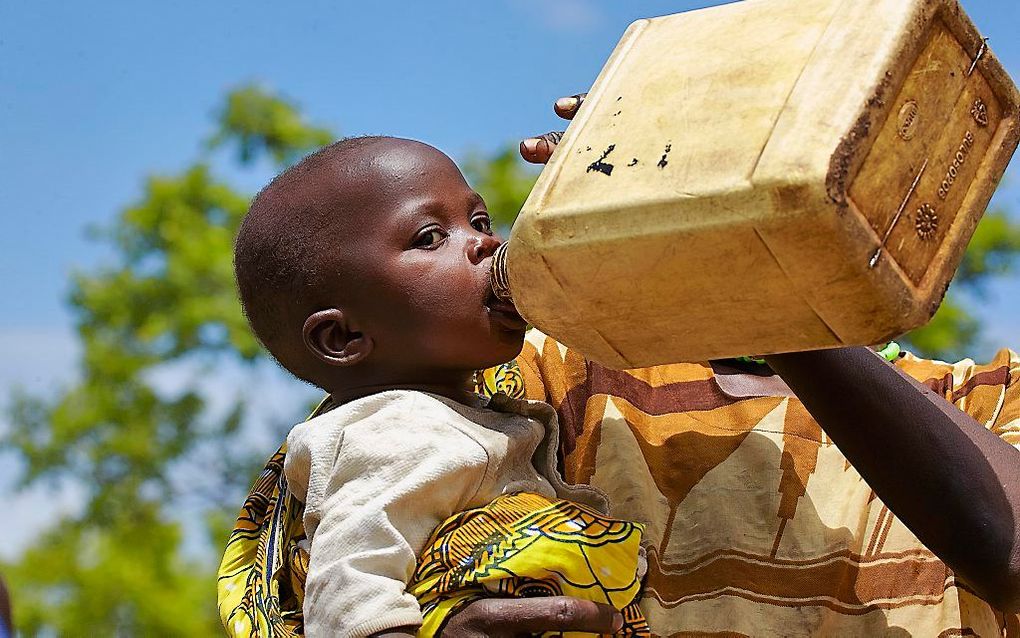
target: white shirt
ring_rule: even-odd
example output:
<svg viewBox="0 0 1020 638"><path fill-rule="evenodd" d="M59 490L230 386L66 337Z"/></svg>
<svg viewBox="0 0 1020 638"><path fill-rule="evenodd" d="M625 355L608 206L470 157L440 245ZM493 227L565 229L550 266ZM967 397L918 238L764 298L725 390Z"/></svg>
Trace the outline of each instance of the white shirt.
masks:
<svg viewBox="0 0 1020 638"><path fill-rule="evenodd" d="M586 486L571 487L564 483L556 469L558 427L555 412L548 404L495 395L486 408L471 408L444 397L413 391L397 390L371 395L343 405L295 427L288 437L284 471L291 491L306 503L303 522L310 545L310 563L305 585L304 618L306 635L360 637L402 626L419 626L422 621L419 604L404 588L414 573L417 557L435 527L455 513L486 504L504 493L531 492L585 504L604 512L608 510L604 495Z"/></svg>

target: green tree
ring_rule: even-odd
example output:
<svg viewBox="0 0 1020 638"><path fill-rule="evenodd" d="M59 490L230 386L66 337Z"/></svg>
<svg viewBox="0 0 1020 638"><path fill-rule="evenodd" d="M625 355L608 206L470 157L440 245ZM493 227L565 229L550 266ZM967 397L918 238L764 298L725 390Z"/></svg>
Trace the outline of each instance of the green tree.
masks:
<svg viewBox="0 0 1020 638"><path fill-rule="evenodd" d="M269 160L277 169L335 138L331 131L306 123L293 103L251 85L231 92L218 116L218 127L200 161L177 175L147 179L141 200L123 210L110 228L99 235L115 249L114 265L74 276L70 297L81 345L80 382L53 399L15 395L4 449L16 451L24 463L23 485L67 479L84 491L82 514L67 517L30 547L19 562L5 567L13 591L17 626L28 635L52 631L62 635L81 633L83 627L114 635L213 635L219 631L214 607L213 564L184 556L178 507L209 518L215 546L221 546L257 465L270 450L249 450L239 441L240 424L248 415L241 397L221 414L210 414L200 374L182 390L170 394L158 388L153 375L175 364L212 375L228 359L252 364L264 356L244 321L234 290L231 259L233 235L251 197L217 178L210 167L213 152L231 152L243 168Z"/></svg>

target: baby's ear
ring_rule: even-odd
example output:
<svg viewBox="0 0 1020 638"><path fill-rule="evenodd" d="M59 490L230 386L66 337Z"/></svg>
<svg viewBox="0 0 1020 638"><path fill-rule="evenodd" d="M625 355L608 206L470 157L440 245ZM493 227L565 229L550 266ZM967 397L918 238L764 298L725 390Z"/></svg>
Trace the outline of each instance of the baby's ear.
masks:
<svg viewBox="0 0 1020 638"><path fill-rule="evenodd" d="M303 339L306 347L319 359L329 365L346 367L353 365L365 359L373 349L372 339L359 332L351 330L348 319L342 310L334 308L316 312L308 317L303 325Z"/></svg>

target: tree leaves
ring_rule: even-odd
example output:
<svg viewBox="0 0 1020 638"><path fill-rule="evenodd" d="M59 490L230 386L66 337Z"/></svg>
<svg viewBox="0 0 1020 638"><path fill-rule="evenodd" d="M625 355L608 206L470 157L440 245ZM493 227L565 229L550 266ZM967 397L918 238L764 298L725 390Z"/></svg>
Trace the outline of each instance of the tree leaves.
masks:
<svg viewBox="0 0 1020 638"><path fill-rule="evenodd" d="M9 571L19 627L29 635L39 631L73 634L86 627L103 633L133 635L208 635L216 630L211 560L199 563L181 556L181 522L172 515L185 506L194 517L231 521L255 472L255 463L273 450L253 454L244 448L239 425L249 414L240 400L223 415L209 414L204 378L189 379L173 393L158 388L153 379L169 367L215 373L226 361L255 362L266 357L247 327L235 290L232 263L233 238L251 196L216 178L207 165L199 161L177 175L149 177L140 200L122 210L111 227L96 234L114 248L114 264L73 276L70 298L82 347L79 382L52 399L15 394L12 398L11 425L0 446L16 452L24 462L23 484L68 480L83 487L86 502L82 515L66 519L35 543ZM333 138L329 130L307 124L292 104L257 87L244 87L228 94L212 144L235 147L242 165L267 157L279 168ZM210 456L220 461L201 474L186 470ZM217 472L216 464L232 471Z"/></svg>
<svg viewBox="0 0 1020 638"><path fill-rule="evenodd" d="M259 86L243 86L228 93L225 105L219 113L220 130L207 142L210 147L235 146L239 163L247 166L267 153L277 165L287 165L293 163L303 155L336 139L333 131L312 125L305 121L293 103Z"/></svg>

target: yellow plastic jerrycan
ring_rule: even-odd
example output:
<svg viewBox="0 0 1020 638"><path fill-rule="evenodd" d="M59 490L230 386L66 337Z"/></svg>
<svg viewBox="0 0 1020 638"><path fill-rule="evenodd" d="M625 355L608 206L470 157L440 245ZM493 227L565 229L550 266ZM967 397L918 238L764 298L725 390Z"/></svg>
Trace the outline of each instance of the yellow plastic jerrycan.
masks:
<svg viewBox="0 0 1020 638"><path fill-rule="evenodd" d="M531 323L594 360L616 368L882 342L925 323L935 313L972 233L1020 139L1017 89L956 0L751 0L633 23L619 42L524 206L495 269L494 281Z"/></svg>

